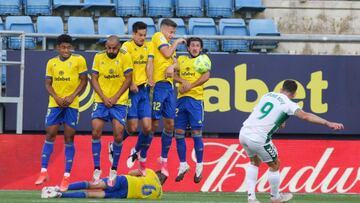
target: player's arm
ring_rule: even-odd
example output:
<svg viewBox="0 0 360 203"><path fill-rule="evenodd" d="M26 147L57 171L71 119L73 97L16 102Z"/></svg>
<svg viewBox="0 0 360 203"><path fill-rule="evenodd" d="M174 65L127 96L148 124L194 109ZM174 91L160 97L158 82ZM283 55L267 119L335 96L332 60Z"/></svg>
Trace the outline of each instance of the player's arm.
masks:
<svg viewBox="0 0 360 203"><path fill-rule="evenodd" d="M148 59L146 67L146 72L148 80L148 84L151 88L152 87L155 85L153 79L153 68L154 70L153 61L153 57L148 57Z"/></svg>
<svg viewBox="0 0 360 203"><path fill-rule="evenodd" d="M178 44L185 43L186 43L186 40L183 38L178 38L178 39L174 41L174 43L170 46L169 46L166 44L164 44L160 45L160 49L159 49L162 54L165 58L171 58L172 56L175 52ZM167 46L164 46L165 45Z"/></svg>
<svg viewBox="0 0 360 203"><path fill-rule="evenodd" d="M142 172L138 169L135 169L130 171L129 170L128 175L133 176L138 176L136 177L140 176L143 176Z"/></svg>
<svg viewBox="0 0 360 203"><path fill-rule="evenodd" d="M48 90L49 95L53 97L54 98L56 103L61 107L63 107L64 99L58 96L55 92L55 91L52 86L52 78L48 77L45 80L45 85L47 92Z"/></svg>
<svg viewBox="0 0 360 203"><path fill-rule="evenodd" d="M201 86L202 85L209 80L210 76L210 72L209 71L201 75L201 77L197 80L195 82L191 83L187 86L184 86L184 84L180 90L180 93L184 93L198 86Z"/></svg>
<svg viewBox="0 0 360 203"><path fill-rule="evenodd" d="M64 98L64 105L67 106L71 104L75 98L77 96L84 90L87 84L87 73L85 72L79 75L80 81L80 83L73 93L71 95Z"/></svg>
<svg viewBox="0 0 360 203"><path fill-rule="evenodd" d="M300 109L299 109L295 111L295 116L296 116L301 119L305 121L307 121L316 124L324 125L334 130L339 130L344 129L344 127L342 123L338 123L327 121L327 120L320 117L314 114L306 112Z"/></svg>
<svg viewBox="0 0 360 203"><path fill-rule="evenodd" d="M165 78L173 78L174 76L174 71L177 66L178 66L177 60L174 56L173 60L173 64L168 67L165 72Z"/></svg>
<svg viewBox="0 0 360 203"><path fill-rule="evenodd" d="M93 71L91 75L91 83L94 90L100 97L103 101L105 106L110 107L112 106L110 99L106 97L103 93L101 89L98 81L99 75L99 73L95 71Z"/></svg>
<svg viewBox="0 0 360 203"><path fill-rule="evenodd" d="M128 69L124 74L125 78L125 80L122 85L121 87L114 96L110 98L111 102L111 104L116 104L116 103L121 96L130 86L132 82L132 69Z"/></svg>

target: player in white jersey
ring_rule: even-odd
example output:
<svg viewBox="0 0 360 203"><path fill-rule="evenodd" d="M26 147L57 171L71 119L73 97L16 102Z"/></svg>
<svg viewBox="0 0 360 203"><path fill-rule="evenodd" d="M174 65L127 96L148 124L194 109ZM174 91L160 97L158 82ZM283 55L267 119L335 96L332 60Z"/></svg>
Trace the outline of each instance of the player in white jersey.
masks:
<svg viewBox="0 0 360 203"><path fill-rule="evenodd" d="M290 193L279 193L280 179L280 175L279 171L280 163L278 159L278 154L275 146L272 142L271 135L281 127L285 127L284 122L289 116L294 115L301 119L312 123L324 125L334 130L340 130L344 128L343 124L328 121L313 114L301 110L299 106L291 100L295 97L297 86L296 82L292 80L286 80L283 85L280 93L270 92L263 96L241 128L239 136L240 142L250 159L251 163L247 169L246 178L248 193L248 203L260 203L256 198L255 189L258 173L258 168L262 160L269 166L268 180L270 185L271 202L276 203L285 202L291 199L293 195Z"/></svg>

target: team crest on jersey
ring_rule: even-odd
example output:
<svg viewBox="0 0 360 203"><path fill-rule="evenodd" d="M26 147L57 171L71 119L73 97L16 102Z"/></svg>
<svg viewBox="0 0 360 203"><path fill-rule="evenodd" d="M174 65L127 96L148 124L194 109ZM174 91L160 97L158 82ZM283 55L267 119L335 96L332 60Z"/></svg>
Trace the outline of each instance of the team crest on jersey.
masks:
<svg viewBox="0 0 360 203"><path fill-rule="evenodd" d="M101 65L104 65L106 63L103 61L101 61Z"/></svg>
<svg viewBox="0 0 360 203"><path fill-rule="evenodd" d="M113 69L109 69L109 74L114 74L114 70Z"/></svg>
<svg viewBox="0 0 360 203"><path fill-rule="evenodd" d="M141 60L145 59L144 58L143 54L142 56L141 54L139 58L141 59L139 60Z"/></svg>
<svg viewBox="0 0 360 203"><path fill-rule="evenodd" d="M119 61L117 59L115 62L116 65L119 65Z"/></svg>
<svg viewBox="0 0 360 203"><path fill-rule="evenodd" d="M64 71L60 70L62 71L59 71L59 75L62 76L64 75Z"/></svg>
<svg viewBox="0 0 360 203"><path fill-rule="evenodd" d="M190 68L188 67L186 67L186 71L190 71Z"/></svg>
<svg viewBox="0 0 360 203"><path fill-rule="evenodd" d="M54 62L53 67L56 67L56 63L55 64Z"/></svg>

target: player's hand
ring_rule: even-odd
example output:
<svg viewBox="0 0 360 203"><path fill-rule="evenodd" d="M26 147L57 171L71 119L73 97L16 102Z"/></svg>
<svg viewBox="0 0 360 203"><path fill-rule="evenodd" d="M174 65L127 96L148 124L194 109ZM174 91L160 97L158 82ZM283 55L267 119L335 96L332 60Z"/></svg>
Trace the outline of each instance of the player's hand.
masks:
<svg viewBox="0 0 360 203"><path fill-rule="evenodd" d="M60 97L56 96L55 95L54 99L58 106L63 107L64 107L63 104L64 103L64 99Z"/></svg>
<svg viewBox="0 0 360 203"><path fill-rule="evenodd" d="M66 96L64 99L63 104L66 108L67 107L72 103L75 98L74 96Z"/></svg>
<svg viewBox="0 0 360 203"><path fill-rule="evenodd" d="M104 103L105 106L109 108L113 107L112 106L112 104L110 98L108 98L104 96L103 98L102 96L102 99Z"/></svg>
<svg viewBox="0 0 360 203"><path fill-rule="evenodd" d="M165 78L173 78L174 74L174 67L173 66L169 66L166 70L165 74Z"/></svg>
<svg viewBox="0 0 360 203"><path fill-rule="evenodd" d="M285 122L283 122L280 127L282 129L286 127L286 126Z"/></svg>
<svg viewBox="0 0 360 203"><path fill-rule="evenodd" d="M151 79L152 80L149 79L147 83L151 88L155 86L155 82Z"/></svg>
<svg viewBox="0 0 360 203"><path fill-rule="evenodd" d="M119 98L119 97L114 96L110 98L111 106L116 104Z"/></svg>
<svg viewBox="0 0 360 203"><path fill-rule="evenodd" d="M137 85L135 83L131 83L130 87L130 91L136 93L140 92L139 91Z"/></svg>
<svg viewBox="0 0 360 203"><path fill-rule="evenodd" d="M179 92L183 94L184 93L188 92L191 88L191 83L185 80L182 82L182 85L179 91Z"/></svg>
<svg viewBox="0 0 360 203"><path fill-rule="evenodd" d="M175 40L174 45L176 43L177 44L181 44L182 43L186 44L186 40L183 38L179 38Z"/></svg>
<svg viewBox="0 0 360 203"><path fill-rule="evenodd" d="M326 126L334 130L340 130L344 129L344 125L342 123L328 122L327 121Z"/></svg>

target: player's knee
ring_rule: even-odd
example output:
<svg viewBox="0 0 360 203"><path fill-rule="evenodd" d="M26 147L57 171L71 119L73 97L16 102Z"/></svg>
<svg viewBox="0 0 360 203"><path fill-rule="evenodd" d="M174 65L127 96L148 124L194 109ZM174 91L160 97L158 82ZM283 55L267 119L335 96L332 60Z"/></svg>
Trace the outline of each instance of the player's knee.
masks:
<svg viewBox="0 0 360 203"><path fill-rule="evenodd" d="M143 129L144 134L148 134L151 133L152 129L151 125L145 125L144 124Z"/></svg>
<svg viewBox="0 0 360 203"><path fill-rule="evenodd" d="M259 167L261 163L261 161L256 155L255 157L251 158L251 164L255 166Z"/></svg>
<svg viewBox="0 0 360 203"><path fill-rule="evenodd" d="M137 126L135 125L129 125L128 127L127 125L127 130L129 134L132 134L136 132L137 128Z"/></svg>
<svg viewBox="0 0 360 203"><path fill-rule="evenodd" d="M122 143L122 136L120 135L118 136L114 136L114 141L115 143L120 144Z"/></svg>
<svg viewBox="0 0 360 203"><path fill-rule="evenodd" d="M270 171L274 171L272 172L277 171L278 171L280 167L280 161L277 159L274 161L269 164L268 163Z"/></svg>
<svg viewBox="0 0 360 203"><path fill-rule="evenodd" d="M46 136L46 140L52 142L54 142L56 137L56 133L52 132L47 132Z"/></svg>
<svg viewBox="0 0 360 203"><path fill-rule="evenodd" d="M168 122L164 124L166 125L164 127L167 132L172 132L174 129L174 123L172 122Z"/></svg>
<svg viewBox="0 0 360 203"><path fill-rule="evenodd" d="M101 130L95 129L93 129L92 132L92 139L100 139L101 135Z"/></svg>

